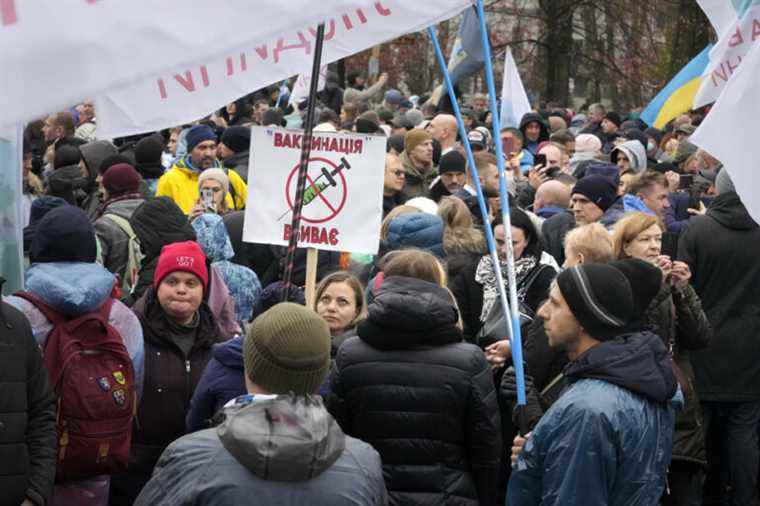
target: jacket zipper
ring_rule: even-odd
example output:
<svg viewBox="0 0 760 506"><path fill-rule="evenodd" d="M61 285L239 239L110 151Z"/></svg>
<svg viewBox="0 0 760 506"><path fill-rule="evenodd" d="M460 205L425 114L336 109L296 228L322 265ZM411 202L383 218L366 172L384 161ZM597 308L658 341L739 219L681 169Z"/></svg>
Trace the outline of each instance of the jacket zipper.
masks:
<svg viewBox="0 0 760 506"><path fill-rule="evenodd" d="M191 396L191 365L190 361L187 357L185 362L186 376L186 394L185 411L188 412Z"/></svg>

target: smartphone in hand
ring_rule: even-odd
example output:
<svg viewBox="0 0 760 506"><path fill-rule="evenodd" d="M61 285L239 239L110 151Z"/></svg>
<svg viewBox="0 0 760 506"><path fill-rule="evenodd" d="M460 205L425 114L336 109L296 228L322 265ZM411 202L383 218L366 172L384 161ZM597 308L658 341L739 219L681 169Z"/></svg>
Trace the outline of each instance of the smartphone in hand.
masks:
<svg viewBox="0 0 760 506"><path fill-rule="evenodd" d="M217 213L216 206L214 202L214 193L213 189L207 188L202 188L201 191L201 202L203 206L205 212L213 213Z"/></svg>

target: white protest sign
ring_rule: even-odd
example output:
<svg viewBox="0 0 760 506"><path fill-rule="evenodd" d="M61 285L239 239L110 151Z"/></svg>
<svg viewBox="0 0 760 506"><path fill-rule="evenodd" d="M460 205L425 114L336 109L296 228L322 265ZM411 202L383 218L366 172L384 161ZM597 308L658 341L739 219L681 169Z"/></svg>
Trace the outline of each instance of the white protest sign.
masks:
<svg viewBox="0 0 760 506"><path fill-rule="evenodd" d="M301 73L311 73L317 23L309 21L306 15L300 14L285 28L272 32L265 19L254 21L245 31L250 39L238 45L219 45L216 56L204 58L187 55L165 71L151 73L150 77L132 81L121 87L112 87L103 95L96 97L99 137L116 137L156 130L193 121L252 91ZM472 0L419 0L412 2L406 0L352 1L323 0L319 3L289 0L280 4L285 5L298 4L305 12L314 13L326 23L322 61L325 65L401 35L422 29L434 23L450 18L470 4ZM256 13L268 8L280 18L289 16L278 6L255 6ZM282 28L283 22L277 21L272 26ZM162 42L156 42L155 48L162 48ZM218 19L210 18L216 26Z"/></svg>
<svg viewBox="0 0 760 506"><path fill-rule="evenodd" d="M379 233L382 216L382 203L386 137L344 133L314 132L304 198L298 247L308 247L325 250L376 254L379 246ZM287 245L290 237L292 214L297 187L303 131L261 127L252 127L248 196L242 240L249 242L280 245Z"/></svg>
<svg viewBox="0 0 760 506"><path fill-rule="evenodd" d="M299 74L294 84L289 100L289 106L297 107L300 102L308 98L310 89L311 73ZM317 92L322 91L325 87L328 68L326 65L320 67L319 75L319 79L317 87Z"/></svg>
<svg viewBox="0 0 760 506"><path fill-rule="evenodd" d="M715 102L740 65L747 54L753 46L760 43L760 3L756 0L751 0L745 3L741 11L736 12L731 4L727 2L724 11L734 12L734 20L720 34L719 40L711 50L709 63L703 74L703 78L699 89L695 97L693 107L697 108Z"/></svg>
<svg viewBox="0 0 760 506"><path fill-rule="evenodd" d="M327 14L355 13L356 0L324 0L317 8L311 0L259 0L252 2L233 0L0 0L0 66L3 70L0 82L0 107L3 125L18 123L61 109L80 100L97 96L104 92L148 79L156 86L156 74L178 66L220 58L224 71L226 56L235 56L236 72L239 68L238 51L227 54L229 49L245 47L250 59L266 49L268 58L278 59L292 42L289 38L311 26L315 27ZM182 68L179 77L187 87L203 87L207 79L197 65L192 67L194 72L188 76ZM216 80L218 76L210 72L208 78Z"/></svg>

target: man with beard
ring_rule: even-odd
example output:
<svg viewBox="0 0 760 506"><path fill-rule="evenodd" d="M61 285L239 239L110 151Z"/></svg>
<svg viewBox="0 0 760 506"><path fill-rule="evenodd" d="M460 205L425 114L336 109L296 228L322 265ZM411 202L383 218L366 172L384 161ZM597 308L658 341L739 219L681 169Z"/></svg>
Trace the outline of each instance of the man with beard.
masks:
<svg viewBox="0 0 760 506"><path fill-rule="evenodd" d="M221 168L216 158L217 148L217 139L212 129L206 125L196 125L189 130L186 136L188 154L176 162L159 180L156 193L156 197L169 196L187 215L199 199L198 180L200 173L209 168ZM236 197L234 201L230 195L227 196L228 209L238 209L243 207L247 198L247 186L240 176L234 171L230 171L229 175L231 187Z"/></svg>

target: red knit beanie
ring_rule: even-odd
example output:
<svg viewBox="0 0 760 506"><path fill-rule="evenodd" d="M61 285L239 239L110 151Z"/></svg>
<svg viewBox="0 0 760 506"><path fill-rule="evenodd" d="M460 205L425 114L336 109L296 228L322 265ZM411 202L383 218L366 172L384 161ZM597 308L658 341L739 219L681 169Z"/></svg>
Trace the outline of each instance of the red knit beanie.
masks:
<svg viewBox="0 0 760 506"><path fill-rule="evenodd" d="M138 192L140 183L140 175L133 166L125 163L119 163L108 168L102 177L102 182L103 186L108 192L111 197L119 196L125 194Z"/></svg>
<svg viewBox="0 0 760 506"><path fill-rule="evenodd" d="M180 271L187 272L195 275L201 280L205 292L208 286L208 272L206 264L206 258L200 246L195 241L187 241L169 244L163 247L154 274L154 287L156 290L164 278L173 272Z"/></svg>

